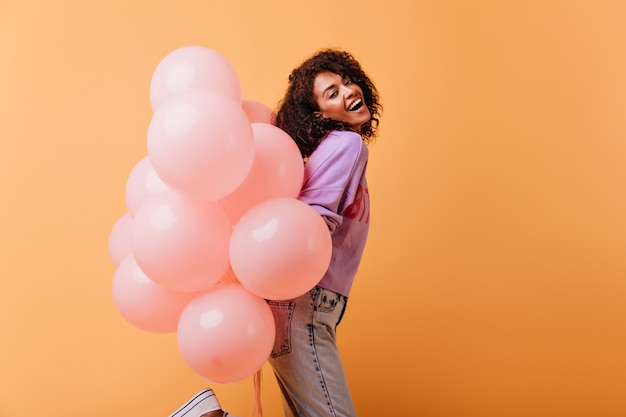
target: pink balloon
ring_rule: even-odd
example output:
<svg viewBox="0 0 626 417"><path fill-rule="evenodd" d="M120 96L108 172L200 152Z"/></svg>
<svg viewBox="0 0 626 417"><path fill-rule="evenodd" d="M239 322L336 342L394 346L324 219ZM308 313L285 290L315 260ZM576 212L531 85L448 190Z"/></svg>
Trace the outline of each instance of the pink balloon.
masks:
<svg viewBox="0 0 626 417"><path fill-rule="evenodd" d="M243 100L242 104L242 108L248 117L251 123L265 123L275 125L275 121L276 115L269 107L262 103L257 101L251 100Z"/></svg>
<svg viewBox="0 0 626 417"><path fill-rule="evenodd" d="M297 146L291 137L284 131L273 125L262 123L252 123L254 142L254 158L249 173L240 186L230 194L220 200L221 203L232 222L236 223L246 210L263 201L271 198L282 197L297 198L303 182L304 166L301 155Z"/></svg>
<svg viewBox="0 0 626 417"><path fill-rule="evenodd" d="M320 215L310 206L296 199L284 198L275 198L263 202L253 207L244 214L234 228L230 244L230 256L232 268L241 284L252 293L263 298L276 300L293 298L304 294L318 283L326 271L330 262L332 247L331 237L327 225Z"/></svg>
<svg viewBox="0 0 626 417"><path fill-rule="evenodd" d="M229 266L229 241L232 230L231 224L219 203L215 201L203 201L193 200L171 191L166 191L152 197L139 208L133 220L131 236L132 253L141 269L155 282L169 289L189 292L207 289L217 282L225 273Z"/></svg>
<svg viewBox="0 0 626 417"><path fill-rule="evenodd" d="M148 156L144 156L134 167L130 174L126 184L126 201L129 212L132 217L135 214L140 205L152 196L169 189L165 183L160 178L154 170Z"/></svg>
<svg viewBox="0 0 626 417"><path fill-rule="evenodd" d="M251 167L254 154L254 147L252 127L242 109L230 99L222 94L206 89L198 89L175 96L161 105L153 115L148 131L148 153L154 169L160 178L171 188L199 199L218 199L232 192L242 183Z"/></svg>
<svg viewBox="0 0 626 417"><path fill-rule="evenodd" d="M198 293L185 293L168 290L155 283L140 269L131 254L120 264L115 273L113 283L113 300L119 312L130 324L142 330L157 333L172 333L176 331L180 315L185 307Z"/></svg>
<svg viewBox="0 0 626 417"><path fill-rule="evenodd" d="M173 96L197 88L206 88L215 90L229 97L239 105L242 101L240 81L233 67L226 58L214 50L200 46L187 46L175 50L166 55L158 64L152 76L150 87L150 96L152 107L155 111L164 101Z"/></svg>
<svg viewBox="0 0 626 417"><path fill-rule="evenodd" d="M271 352L274 343L275 327L273 315L265 300L255 296L239 285L239 284L219 284L190 302L181 315L177 332L177 339L179 350L184 361L194 372L205 379L219 383L228 383L240 381L252 375L261 368Z"/></svg>
<svg viewBox="0 0 626 417"><path fill-rule="evenodd" d="M108 247L109 255L112 262L116 267L129 255L131 254L131 231L132 219L129 213L125 213L117 220L112 229L109 236Z"/></svg>

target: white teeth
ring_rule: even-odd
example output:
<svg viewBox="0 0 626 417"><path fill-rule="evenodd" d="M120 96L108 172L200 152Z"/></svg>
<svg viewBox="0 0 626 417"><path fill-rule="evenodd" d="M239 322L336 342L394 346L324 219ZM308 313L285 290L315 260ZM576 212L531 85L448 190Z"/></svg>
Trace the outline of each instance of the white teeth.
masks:
<svg viewBox="0 0 626 417"><path fill-rule="evenodd" d="M356 99L358 100L355 100L349 108L350 111L354 110L356 106L357 106L361 103L361 99Z"/></svg>

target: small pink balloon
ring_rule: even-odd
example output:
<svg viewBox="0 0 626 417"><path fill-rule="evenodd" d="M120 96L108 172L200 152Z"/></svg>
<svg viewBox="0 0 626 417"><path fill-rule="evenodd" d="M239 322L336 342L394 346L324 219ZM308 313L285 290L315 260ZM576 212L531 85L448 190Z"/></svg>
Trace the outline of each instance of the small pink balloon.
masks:
<svg viewBox="0 0 626 417"><path fill-rule="evenodd" d="M326 223L314 209L302 201L288 198L274 198L262 202L248 210L234 227L230 245L231 266L241 284L252 293L262 298L277 300L295 298L307 292L318 283L326 271L330 262L332 247L331 237Z"/></svg>
<svg viewBox="0 0 626 417"><path fill-rule="evenodd" d="M181 315L177 331L177 340L180 353L186 364L198 375L210 381L218 383L228 383L240 381L254 374L262 367L272 350L275 336L275 325L273 315L265 300L255 296L238 284L227 283L217 285L191 301Z"/></svg>
<svg viewBox="0 0 626 417"><path fill-rule="evenodd" d="M155 111L164 101L173 96L197 88L206 88L216 90L229 97L239 105L242 101L242 96L240 82L236 72L228 60L215 50L201 46L187 46L175 50L166 55L158 64L152 76L150 87L150 96L152 107Z"/></svg>
<svg viewBox="0 0 626 417"><path fill-rule="evenodd" d="M267 199L281 197L297 198L303 182L304 166L299 149L291 137L283 130L275 126L264 123L252 123L254 142L254 158L249 173L241 185L230 194L221 199L221 203L232 222L236 223L243 214L251 207Z"/></svg>
<svg viewBox="0 0 626 417"><path fill-rule="evenodd" d="M113 264L117 267L127 256L131 254L131 233L132 219L129 213L125 213L116 221L109 235L108 248L110 258Z"/></svg>
<svg viewBox="0 0 626 417"><path fill-rule="evenodd" d="M251 123L265 123L275 125L276 115L271 108L260 102L252 100L243 100L242 104L242 108L248 117Z"/></svg>
<svg viewBox="0 0 626 417"><path fill-rule="evenodd" d="M157 174L170 188L198 199L218 199L230 193L241 184L249 172L254 154L254 147L252 127L241 107L222 94L206 89L196 89L176 96L161 105L153 115L148 130L148 155Z"/></svg>
<svg viewBox="0 0 626 417"><path fill-rule="evenodd" d="M160 178L154 170L148 156L145 156L135 165L130 174L126 184L125 196L128 209L131 216L135 214L140 205L152 196L169 189L165 183Z"/></svg>
<svg viewBox="0 0 626 417"><path fill-rule="evenodd" d="M231 223L218 202L193 200L171 191L166 191L152 197L139 208L133 220L131 238L132 253L141 269L154 281L166 288L177 291L193 292L209 288L225 274L229 266L229 241L232 230Z"/></svg>
<svg viewBox="0 0 626 417"><path fill-rule="evenodd" d="M157 333L172 333L176 331L180 315L189 301L200 293L184 293L168 290L155 283L140 269L131 255L126 258L119 266L115 272L112 289L114 302L119 312L132 325L142 330Z"/></svg>

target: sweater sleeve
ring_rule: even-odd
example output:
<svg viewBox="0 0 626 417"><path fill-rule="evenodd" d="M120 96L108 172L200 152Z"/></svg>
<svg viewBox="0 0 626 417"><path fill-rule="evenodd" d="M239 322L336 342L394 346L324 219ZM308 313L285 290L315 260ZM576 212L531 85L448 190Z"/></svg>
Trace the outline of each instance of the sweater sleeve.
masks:
<svg viewBox="0 0 626 417"><path fill-rule="evenodd" d="M367 148L358 133L347 131L335 131L322 141L318 147L309 158L305 167L304 182L299 199L314 208L325 220L332 234L343 221L343 213L346 208L354 199L361 179L365 172L368 155Z"/></svg>

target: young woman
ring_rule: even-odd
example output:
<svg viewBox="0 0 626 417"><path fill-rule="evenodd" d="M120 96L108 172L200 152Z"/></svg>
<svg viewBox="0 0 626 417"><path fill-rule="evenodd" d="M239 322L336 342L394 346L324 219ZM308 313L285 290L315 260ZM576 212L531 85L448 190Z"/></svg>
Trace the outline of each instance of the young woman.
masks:
<svg viewBox="0 0 626 417"><path fill-rule="evenodd" d="M358 62L348 52L337 50L321 50L291 72L287 93L279 105L276 121L296 142L305 162L304 182L299 198L317 210L327 223L333 244L333 252L329 268L319 283L307 293L295 299L280 301L268 301L274 315L276 324L276 340L269 362L273 369L283 396L285 417L355 417L356 413L336 343L336 328L345 312L346 304L364 250L369 228L369 193L365 174L368 158L367 143L377 135L378 118L382 109L377 90ZM169 417L226 417L211 389L207 389L198 393Z"/></svg>

